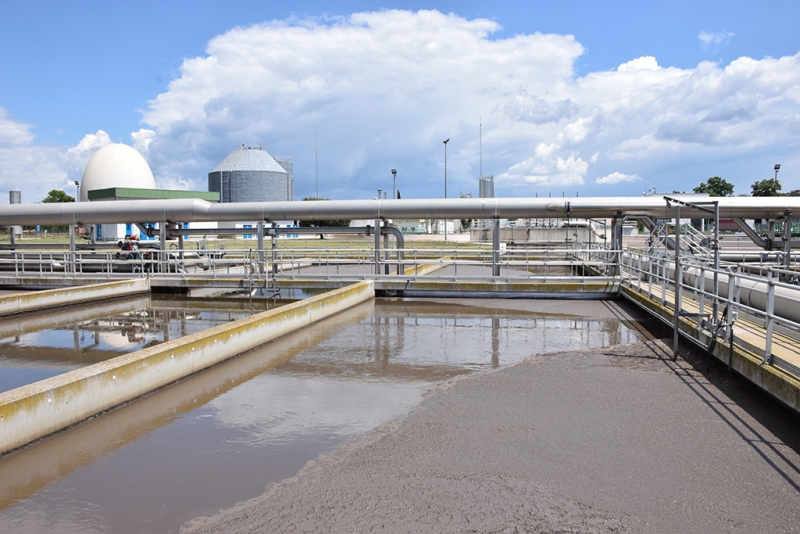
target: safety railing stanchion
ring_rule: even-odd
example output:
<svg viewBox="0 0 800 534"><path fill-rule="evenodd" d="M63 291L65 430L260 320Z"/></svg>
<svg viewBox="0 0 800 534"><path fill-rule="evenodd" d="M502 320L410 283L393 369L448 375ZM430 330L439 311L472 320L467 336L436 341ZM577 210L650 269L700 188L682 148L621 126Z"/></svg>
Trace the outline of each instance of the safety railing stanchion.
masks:
<svg viewBox="0 0 800 534"><path fill-rule="evenodd" d="M766 334L764 354L764 364L772 364L772 343L774 320L774 306L775 288L772 270L767 272L767 281L768 287L766 313Z"/></svg>

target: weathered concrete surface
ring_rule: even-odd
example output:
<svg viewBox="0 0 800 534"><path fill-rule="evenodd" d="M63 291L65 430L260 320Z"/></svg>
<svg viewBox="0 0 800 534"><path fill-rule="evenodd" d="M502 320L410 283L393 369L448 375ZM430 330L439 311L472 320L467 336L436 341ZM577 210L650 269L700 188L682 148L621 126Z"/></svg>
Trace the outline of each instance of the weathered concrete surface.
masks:
<svg viewBox="0 0 800 534"><path fill-rule="evenodd" d="M309 465L296 477L278 485L269 485L262 496L209 519L199 518L185 525L185 533L306 532L797 532L800 497L800 442L798 417L719 366L704 374L706 359L669 361L671 349L656 341L607 349L536 356L517 365L449 382L432 393L406 420L385 425Z"/></svg>
<svg viewBox="0 0 800 534"><path fill-rule="evenodd" d="M0 316L24 312L93 301L131 295L150 291L150 279L135 279L72 287L41 291L23 292L0 296Z"/></svg>
<svg viewBox="0 0 800 534"><path fill-rule="evenodd" d="M78 369L15 389L0 393L0 455L192 374L293 331L373 298L374 286L372 282L362 282L357 284L235 321L142 350Z"/></svg>

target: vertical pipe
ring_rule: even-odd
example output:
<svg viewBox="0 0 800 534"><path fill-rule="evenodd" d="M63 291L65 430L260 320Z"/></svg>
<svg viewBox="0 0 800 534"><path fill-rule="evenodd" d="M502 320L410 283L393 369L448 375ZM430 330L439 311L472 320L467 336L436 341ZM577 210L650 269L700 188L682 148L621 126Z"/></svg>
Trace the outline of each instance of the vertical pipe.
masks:
<svg viewBox="0 0 800 534"><path fill-rule="evenodd" d="M258 221L257 236L258 258L258 270L259 274L264 274L264 223L263 219Z"/></svg>
<svg viewBox="0 0 800 534"><path fill-rule="evenodd" d="M69 264L69 268L72 273L76 272L75 263L76 258L75 253L75 225L69 225L69 242L70 252L69 257L70 259Z"/></svg>
<svg viewBox="0 0 800 534"><path fill-rule="evenodd" d="M277 275L278 271L278 267L277 244L277 234L275 231L276 223L273 222L272 227L271 241L272 255L272 271L273 277Z"/></svg>
<svg viewBox="0 0 800 534"><path fill-rule="evenodd" d="M385 233L383 237L384 239L383 245L384 247L384 259L386 260L385 267L385 274L390 274L389 269L390 271L389 258L390 260L389 253L389 234Z"/></svg>
<svg viewBox="0 0 800 534"><path fill-rule="evenodd" d="M381 245L380 241L381 235L381 221L380 217L375 218L374 245L375 272L375 274L380 276L381 272L380 265L381 264L380 253Z"/></svg>
<svg viewBox="0 0 800 534"><path fill-rule="evenodd" d="M492 256L493 276L499 276L500 274L499 260L500 238L500 229L499 218L495 217L494 219L493 236L493 252Z"/></svg>
<svg viewBox="0 0 800 534"><path fill-rule="evenodd" d="M166 239L166 228L167 224L165 220L164 222L159 223L159 228L160 246L161 248L159 256L160 260L160 272L167 272L166 266L168 253Z"/></svg>
<svg viewBox="0 0 800 534"><path fill-rule="evenodd" d="M783 218L784 224L783 234L784 258L784 266L787 270L790 268L791 256L791 239L792 213L791 211L786 211Z"/></svg>

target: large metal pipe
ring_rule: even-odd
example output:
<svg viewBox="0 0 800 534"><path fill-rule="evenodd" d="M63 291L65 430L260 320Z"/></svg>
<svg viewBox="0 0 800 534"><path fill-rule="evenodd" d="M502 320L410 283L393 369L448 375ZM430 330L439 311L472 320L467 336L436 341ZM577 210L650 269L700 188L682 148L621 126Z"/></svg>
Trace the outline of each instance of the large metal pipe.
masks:
<svg viewBox="0 0 800 534"><path fill-rule="evenodd" d="M668 209L664 197L581 197L565 199L539 198L427 199L377 200L351 200L308 202L253 202L216 204L197 199L154 200L8 205L0 206L0 226L46 224L95 224L139 221L158 222L246 221L251 220L300 220L416 218L479 219L510 218L558 218L567 216L567 203L572 218L610 218L618 214L622 216L648 216L656 218L672 218L674 210ZM800 212L800 197L704 197L704 201L719 200L720 218L780 219L786 211ZM706 216L703 211L686 207L682 210L685 217L700 218ZM686 196L688 202L697 198Z"/></svg>

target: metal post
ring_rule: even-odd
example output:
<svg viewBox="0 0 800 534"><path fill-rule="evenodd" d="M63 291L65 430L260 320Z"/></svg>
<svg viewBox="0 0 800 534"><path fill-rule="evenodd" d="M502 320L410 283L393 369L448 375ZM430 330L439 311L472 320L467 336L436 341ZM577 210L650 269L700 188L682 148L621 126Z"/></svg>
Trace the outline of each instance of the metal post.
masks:
<svg viewBox="0 0 800 534"><path fill-rule="evenodd" d="M70 260L69 264L70 271L74 273L76 272L76 267L75 262L76 258L75 251L76 250L75 243L75 225L69 225L69 242L70 252L69 256Z"/></svg>
<svg viewBox="0 0 800 534"><path fill-rule="evenodd" d="M618 215L612 219L611 231L612 235L612 241L611 246L613 251L612 254L614 264L610 269L612 277L613 276L621 275L621 266L620 264L621 260L622 238L622 217Z"/></svg>
<svg viewBox="0 0 800 534"><path fill-rule="evenodd" d="M719 306L719 274L718 272L720 267L719 236L719 201L714 201L714 211L715 223L713 248L714 246L714 274L713 279L714 287L713 312L714 324L717 325L720 319L718 318ZM705 277L702 281L704 288L705 286Z"/></svg>
<svg viewBox="0 0 800 534"><path fill-rule="evenodd" d="M792 212L787 210L784 214L783 244L784 252L784 266L787 270L790 268L791 256L791 238Z"/></svg>
<svg viewBox="0 0 800 534"><path fill-rule="evenodd" d="M500 240L500 229L499 218L495 217L494 219L493 236L493 246L492 263L493 269L492 276L499 276L500 274L499 258Z"/></svg>
<svg viewBox="0 0 800 534"><path fill-rule="evenodd" d="M727 303L728 311L727 318L728 326L727 328L728 332L729 352L728 369L731 370L732 361L734 338L734 319L733 321L734 313L734 273L732 269L729 269L728 275L727 294Z"/></svg>
<svg viewBox="0 0 800 534"><path fill-rule="evenodd" d="M264 274L264 223L263 219L258 221L257 236L258 258L258 271L260 274Z"/></svg>
<svg viewBox="0 0 800 534"><path fill-rule="evenodd" d="M764 356L764 364L772 364L772 355L771 350L773 333L774 319L773 320L775 289L773 274L771 270L767 273L768 290L766 312L766 334Z"/></svg>
<svg viewBox="0 0 800 534"><path fill-rule="evenodd" d="M379 217L375 219L374 253L375 259L375 274L380 276L381 272L380 266L381 262L380 253L381 245L380 241L381 235L381 220Z"/></svg>
<svg viewBox="0 0 800 534"><path fill-rule="evenodd" d="M675 242L674 298L674 309L673 326L674 330L673 337L673 361L677 359L679 344L679 331L681 303L681 291L682 269L680 263L680 205L676 205Z"/></svg>
<svg viewBox="0 0 800 534"><path fill-rule="evenodd" d="M167 255L167 249L166 228L167 224L165 220L164 222L159 223L160 244L161 250L159 255L160 261L160 271L163 272L167 271L166 267Z"/></svg>
<svg viewBox="0 0 800 534"><path fill-rule="evenodd" d="M447 199L447 144L450 139L448 138L447 140L443 141L444 145L444 198ZM444 238L445 244L447 241L447 219L444 219Z"/></svg>
<svg viewBox="0 0 800 534"><path fill-rule="evenodd" d="M390 274L389 255L389 234L385 232L384 236L384 244L383 242L384 250L384 259L386 260L385 267L385 274Z"/></svg>
<svg viewBox="0 0 800 534"><path fill-rule="evenodd" d="M273 223L272 226L271 244L272 252L272 271L273 277L277 275L278 271L278 267L277 244L277 233L275 232L276 224L277 223Z"/></svg>

